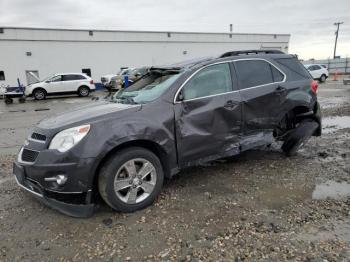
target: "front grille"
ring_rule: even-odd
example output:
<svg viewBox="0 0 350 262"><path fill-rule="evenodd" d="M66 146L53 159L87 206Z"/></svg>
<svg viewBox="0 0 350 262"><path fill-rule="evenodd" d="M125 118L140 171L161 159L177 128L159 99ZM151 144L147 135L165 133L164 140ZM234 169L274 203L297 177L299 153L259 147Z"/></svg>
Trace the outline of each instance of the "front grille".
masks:
<svg viewBox="0 0 350 262"><path fill-rule="evenodd" d="M33 133L31 136L31 138L37 140L42 141L46 141L46 136L38 133Z"/></svg>
<svg viewBox="0 0 350 262"><path fill-rule="evenodd" d="M38 151L35 151L27 149L24 148L22 152L22 156L21 157L22 161L29 162L34 162L36 159L39 153Z"/></svg>

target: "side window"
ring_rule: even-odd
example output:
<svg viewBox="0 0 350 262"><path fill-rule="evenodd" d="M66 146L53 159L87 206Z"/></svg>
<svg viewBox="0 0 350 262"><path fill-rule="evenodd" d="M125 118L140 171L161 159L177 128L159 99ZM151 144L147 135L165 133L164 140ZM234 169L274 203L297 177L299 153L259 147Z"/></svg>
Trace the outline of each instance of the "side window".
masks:
<svg viewBox="0 0 350 262"><path fill-rule="evenodd" d="M0 71L0 81L4 81L5 80L5 76L4 71Z"/></svg>
<svg viewBox="0 0 350 262"><path fill-rule="evenodd" d="M75 80L74 77L74 75L63 75L62 77L62 81L70 81Z"/></svg>
<svg viewBox="0 0 350 262"><path fill-rule="evenodd" d="M87 78L82 75L74 75L76 81L77 80L87 80L85 79Z"/></svg>
<svg viewBox="0 0 350 262"><path fill-rule="evenodd" d="M238 77L241 89L262 85L274 82L270 64L264 61L260 60L244 60L240 61L235 62Z"/></svg>
<svg viewBox="0 0 350 262"><path fill-rule="evenodd" d="M293 57L289 57L291 58L281 58L273 60L276 61L284 72L287 73L289 79L293 81L306 79L310 79L311 77L309 73L305 67L299 62L297 58Z"/></svg>
<svg viewBox="0 0 350 262"><path fill-rule="evenodd" d="M318 65L315 65L314 68L314 70L320 70L322 68Z"/></svg>
<svg viewBox="0 0 350 262"><path fill-rule="evenodd" d="M58 75L53 77L48 81L53 82L57 82L62 81L62 76L60 75Z"/></svg>
<svg viewBox="0 0 350 262"><path fill-rule="evenodd" d="M284 77L284 75L278 70L274 67L275 66L270 65L271 71L272 69L273 81L275 82L279 82L283 81Z"/></svg>
<svg viewBox="0 0 350 262"><path fill-rule="evenodd" d="M84 76L80 75L64 75L63 77L63 81L71 81L78 80L82 80L86 79Z"/></svg>
<svg viewBox="0 0 350 262"><path fill-rule="evenodd" d="M186 84L183 89L183 95L185 100L203 97L213 95L224 93L232 91L232 84L230 68L228 63L224 63L206 67L193 76Z"/></svg>

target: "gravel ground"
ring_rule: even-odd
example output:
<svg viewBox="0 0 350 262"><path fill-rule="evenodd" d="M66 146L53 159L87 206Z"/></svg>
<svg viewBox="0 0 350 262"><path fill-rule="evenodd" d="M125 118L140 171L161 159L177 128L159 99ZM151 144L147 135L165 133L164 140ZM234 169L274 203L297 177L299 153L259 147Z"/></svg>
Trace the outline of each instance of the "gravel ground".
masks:
<svg viewBox="0 0 350 262"><path fill-rule="evenodd" d="M320 86L319 98L323 108L324 122L323 137L312 138L296 157L286 158L279 149L280 145L274 143L271 147L247 152L241 155L185 170L173 179L166 182L162 193L152 206L144 210L130 214L115 213L102 203L93 217L86 219L74 219L61 214L43 205L17 187L11 175L11 165L19 145L25 138L24 132L43 116L50 114L52 110L29 113L33 108L45 106L58 111L66 109L75 104L76 98L66 98L55 104L56 99L43 104L30 102L13 108L23 107L26 112L22 114L15 112L7 114L8 108L0 105L1 129L0 127L0 261L84 261L88 260L109 261L248 261L349 261L350 253L350 86L344 86L339 82L330 81ZM80 102L87 103L88 99Z"/></svg>

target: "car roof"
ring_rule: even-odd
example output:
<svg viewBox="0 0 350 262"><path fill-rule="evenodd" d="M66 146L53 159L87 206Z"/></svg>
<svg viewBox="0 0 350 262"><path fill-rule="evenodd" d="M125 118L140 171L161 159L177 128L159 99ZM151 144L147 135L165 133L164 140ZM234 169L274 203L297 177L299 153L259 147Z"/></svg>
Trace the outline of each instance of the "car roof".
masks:
<svg viewBox="0 0 350 262"><path fill-rule="evenodd" d="M294 55L286 54L280 51L274 50L242 50L244 51L239 51L227 52L222 55L218 57L207 57L189 60L178 63L167 65L156 67L152 67L151 70L183 70L197 68L210 64L217 62L221 62L230 61L234 60L238 58L240 59L251 58L286 58L297 57Z"/></svg>
<svg viewBox="0 0 350 262"><path fill-rule="evenodd" d="M54 75L82 75L87 76L85 73L57 73Z"/></svg>

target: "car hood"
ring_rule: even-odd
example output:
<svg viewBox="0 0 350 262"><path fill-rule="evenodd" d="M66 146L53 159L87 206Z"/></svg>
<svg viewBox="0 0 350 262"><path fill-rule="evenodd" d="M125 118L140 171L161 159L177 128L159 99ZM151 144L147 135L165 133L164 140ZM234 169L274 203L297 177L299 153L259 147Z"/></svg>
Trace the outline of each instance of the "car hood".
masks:
<svg viewBox="0 0 350 262"><path fill-rule="evenodd" d="M141 109L141 105L121 104L104 101L102 102L94 102L90 104L76 108L67 112L61 113L45 119L40 121L37 126L38 128L43 129L58 129L67 128L84 124L91 123L96 121L119 118L126 114L137 111Z"/></svg>

